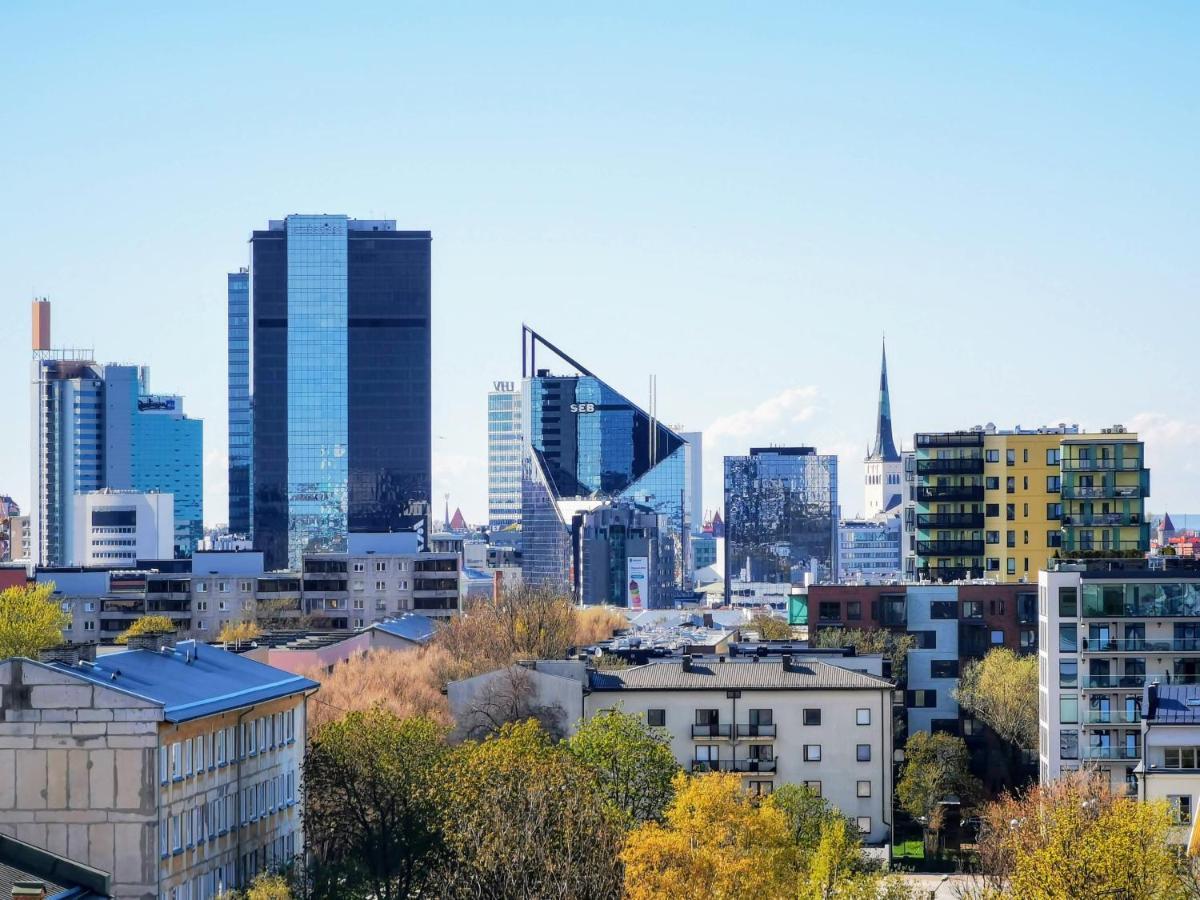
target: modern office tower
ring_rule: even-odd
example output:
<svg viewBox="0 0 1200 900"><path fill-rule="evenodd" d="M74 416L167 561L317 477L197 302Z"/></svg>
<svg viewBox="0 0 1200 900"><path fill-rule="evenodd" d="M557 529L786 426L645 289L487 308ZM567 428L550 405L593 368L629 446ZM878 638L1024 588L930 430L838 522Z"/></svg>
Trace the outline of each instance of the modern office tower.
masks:
<svg viewBox="0 0 1200 900"><path fill-rule="evenodd" d="M203 421L184 415L182 398L177 395L152 394L148 392L147 373L143 368L136 404L134 438L131 450L131 476L129 488L136 491L164 493L173 495L174 523L174 556L181 558L190 557L203 537ZM121 487L111 477L109 487Z"/></svg>
<svg viewBox="0 0 1200 900"><path fill-rule="evenodd" d="M864 517L870 518L898 509L902 501L903 463L893 440L885 345L882 352L880 384L876 422L876 435L872 447L865 460L865 474Z"/></svg>
<svg viewBox="0 0 1200 900"><path fill-rule="evenodd" d="M837 456L818 454L813 447L752 448L747 456L725 456L724 472L726 549L725 562L726 596L730 598L734 583L803 583L808 575L814 580L835 578L838 570L838 531Z"/></svg>
<svg viewBox="0 0 1200 900"><path fill-rule="evenodd" d="M513 382L496 381L488 395L488 477L489 531L499 531L521 525L521 466L522 450L521 395Z"/></svg>
<svg viewBox="0 0 1200 900"><path fill-rule="evenodd" d="M680 435L685 442L685 463L687 471L686 481L688 488L687 501L686 503L691 527L697 530L701 528L704 522L703 491L703 432L681 432Z"/></svg>
<svg viewBox="0 0 1200 900"><path fill-rule="evenodd" d="M1149 490L1149 473L1143 466L1143 448L1135 436L1118 427L1087 435L1074 426L998 431L991 425L958 432L916 434L916 501L905 523L915 534L915 547L907 577L920 580L945 581L983 577L1004 582L1030 581L1056 557L1085 550L1140 554L1149 549L1149 530L1144 513L1144 500Z"/></svg>
<svg viewBox="0 0 1200 900"><path fill-rule="evenodd" d="M355 220L343 215L292 215L252 234L250 278L252 364L251 517L255 547L263 552L268 569L298 568L304 553L344 552L348 532L381 533L425 528L431 502L430 232L397 230L392 220Z"/></svg>
<svg viewBox="0 0 1200 900"><path fill-rule="evenodd" d="M672 548L672 585L682 589L690 584L688 540L691 525L687 505L687 471L684 439L526 326L522 328L523 351L522 572L526 583L570 586L580 603L589 601L582 593L580 554L585 515L605 505L635 504L660 516L660 530ZM629 570L642 564L626 556L614 555L612 583L633 580ZM540 347L576 372L557 376L538 365L537 352Z"/></svg>
<svg viewBox="0 0 1200 900"><path fill-rule="evenodd" d="M603 505L579 514L578 561L580 596L584 603L622 606L634 610L669 607L674 597L675 567L673 534L670 528L664 528L665 517L638 504L617 502Z"/></svg>
<svg viewBox="0 0 1200 900"><path fill-rule="evenodd" d="M230 534L247 536L251 534L251 488L250 479L252 458L251 443L250 355L250 331L249 270L243 267L237 273L229 273L227 279L228 309L227 313L228 339L227 373L228 379L228 529Z"/></svg>
<svg viewBox="0 0 1200 900"><path fill-rule="evenodd" d="M1152 685L1176 686L1200 683L1200 560L1161 558L1152 560L1087 558L1064 563L1039 575L1040 629L1045 638L1040 647L1039 749L1042 782L1053 780L1067 770L1089 765L1107 773L1114 788L1137 789L1137 776L1151 760L1143 759L1142 718L1146 711L1144 691ZM1177 755L1159 764L1176 768L1195 769L1194 758L1184 762ZM1185 743L1197 744L1191 736Z"/></svg>
<svg viewBox="0 0 1200 900"><path fill-rule="evenodd" d="M901 546L902 530L900 517L894 515L870 520L843 520L839 526L839 568L837 578L838 582L863 583L867 584L900 579L903 572L901 561Z"/></svg>

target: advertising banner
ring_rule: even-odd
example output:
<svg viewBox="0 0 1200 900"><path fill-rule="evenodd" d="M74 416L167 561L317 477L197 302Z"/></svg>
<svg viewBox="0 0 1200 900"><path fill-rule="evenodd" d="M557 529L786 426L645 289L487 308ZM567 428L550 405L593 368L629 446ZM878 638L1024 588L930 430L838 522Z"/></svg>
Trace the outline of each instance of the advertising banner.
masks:
<svg viewBox="0 0 1200 900"><path fill-rule="evenodd" d="M627 607L632 610L642 610L647 608L648 588L648 556L627 557L627 573L628 577L627 594Z"/></svg>

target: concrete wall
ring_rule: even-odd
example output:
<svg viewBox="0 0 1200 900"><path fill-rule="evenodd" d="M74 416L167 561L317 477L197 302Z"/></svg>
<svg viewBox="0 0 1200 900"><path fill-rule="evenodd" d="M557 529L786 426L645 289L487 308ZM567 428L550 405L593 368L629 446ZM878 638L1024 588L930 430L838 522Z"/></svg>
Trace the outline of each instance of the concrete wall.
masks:
<svg viewBox="0 0 1200 900"><path fill-rule="evenodd" d="M365 653L372 648L372 632L363 632L348 636L345 640L316 649L269 648L264 662L274 667L296 674L301 674L317 668L328 670L337 664L359 654Z"/></svg>
<svg viewBox="0 0 1200 900"><path fill-rule="evenodd" d="M158 896L156 747L160 709L151 702L77 680L68 674L28 660L12 659L0 662L0 832L113 874L114 897L151 899Z"/></svg>
<svg viewBox="0 0 1200 900"><path fill-rule="evenodd" d="M447 697L456 726L453 738L460 739L471 736L470 729L479 720L472 710L485 708L489 710L506 708L511 705L511 697L514 691L524 693L524 706L538 708L550 718L563 735L569 734L584 715L583 683L568 675L547 673L519 666L514 666L447 684Z"/></svg>

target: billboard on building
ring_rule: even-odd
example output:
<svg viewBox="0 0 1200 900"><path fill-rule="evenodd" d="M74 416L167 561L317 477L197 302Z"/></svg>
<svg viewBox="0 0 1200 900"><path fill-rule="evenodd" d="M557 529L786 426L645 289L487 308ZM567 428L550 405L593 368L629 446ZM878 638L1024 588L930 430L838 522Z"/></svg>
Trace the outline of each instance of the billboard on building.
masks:
<svg viewBox="0 0 1200 900"><path fill-rule="evenodd" d="M632 610L642 610L647 608L648 574L648 556L627 557L627 607Z"/></svg>

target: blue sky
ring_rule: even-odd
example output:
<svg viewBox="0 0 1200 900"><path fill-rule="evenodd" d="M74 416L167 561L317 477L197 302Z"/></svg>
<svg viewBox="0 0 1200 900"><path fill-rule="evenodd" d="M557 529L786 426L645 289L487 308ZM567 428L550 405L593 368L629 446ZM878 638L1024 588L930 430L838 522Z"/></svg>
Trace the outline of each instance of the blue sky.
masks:
<svg viewBox="0 0 1200 900"><path fill-rule="evenodd" d="M897 437L979 423L1133 425L1146 433L1155 509L1200 509L1200 410L1193 382L1200 276L1200 6L1191 3L615 4L580 10L529 4L291 4L9 4L0 27L0 283L0 372L7 440L0 442L0 490L28 501L28 299L36 293L54 301L56 344L93 346L102 360L150 364L156 390L185 393L188 410L206 420L206 520L225 520L225 273L246 263L249 231L289 212L342 212L434 231L434 489L477 521L486 514L485 393L492 381L519 375L519 326L523 319L638 401L655 372L664 420L707 433L706 506L718 502L720 457L759 443L810 443L841 455L844 513L861 507L861 456L871 436L880 333L887 331Z"/></svg>

